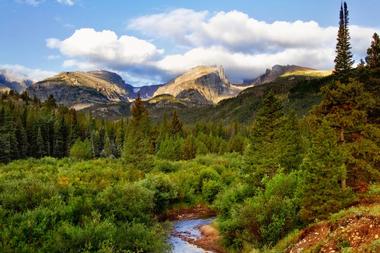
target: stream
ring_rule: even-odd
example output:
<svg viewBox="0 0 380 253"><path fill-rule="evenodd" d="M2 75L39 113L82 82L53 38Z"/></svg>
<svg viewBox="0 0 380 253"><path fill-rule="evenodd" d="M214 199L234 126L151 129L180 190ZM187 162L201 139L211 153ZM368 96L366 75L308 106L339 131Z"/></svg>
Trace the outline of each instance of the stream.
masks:
<svg viewBox="0 0 380 253"><path fill-rule="evenodd" d="M208 218L206 219L194 219L177 221L174 223L173 232L169 239L169 243L171 244L173 253L210 253L210 251L207 251L187 242L179 237L178 234L182 236L186 236L187 238L196 239L200 238L201 234L198 228L203 225L207 225L211 223L215 218Z"/></svg>

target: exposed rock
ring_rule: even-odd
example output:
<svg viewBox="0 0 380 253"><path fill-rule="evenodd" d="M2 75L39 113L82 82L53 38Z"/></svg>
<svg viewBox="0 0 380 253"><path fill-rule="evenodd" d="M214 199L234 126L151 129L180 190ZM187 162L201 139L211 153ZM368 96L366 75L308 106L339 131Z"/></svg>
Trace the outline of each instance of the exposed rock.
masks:
<svg viewBox="0 0 380 253"><path fill-rule="evenodd" d="M31 96L35 96L42 100L46 100L52 94L58 103L71 107L77 107L82 104L89 104L115 102L128 101L128 92L123 81L120 76L114 73L106 71L94 71L90 72L64 72L42 81L36 83L29 87L27 91Z"/></svg>
<svg viewBox="0 0 380 253"><path fill-rule="evenodd" d="M267 69L265 73L265 74L262 75L251 81L253 85L261 85L263 84L272 82L284 74L289 72L302 71L310 71L314 70L314 69L292 65L284 65L286 66L278 65L274 65L271 69Z"/></svg>
<svg viewBox="0 0 380 253"><path fill-rule="evenodd" d="M184 98L189 99L192 103L203 104L215 104L223 99L235 96L241 91L241 88L236 87L231 84L225 75L224 70L221 66L200 66L194 68L161 87L154 93L154 96L165 94L167 94L184 99ZM191 97L187 97L188 94Z"/></svg>

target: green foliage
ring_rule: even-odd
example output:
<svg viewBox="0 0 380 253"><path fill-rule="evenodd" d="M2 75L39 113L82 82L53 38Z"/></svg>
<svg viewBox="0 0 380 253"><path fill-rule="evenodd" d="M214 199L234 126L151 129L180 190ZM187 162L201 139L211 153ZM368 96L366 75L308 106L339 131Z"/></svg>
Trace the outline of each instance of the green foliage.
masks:
<svg viewBox="0 0 380 253"><path fill-rule="evenodd" d="M190 160L195 158L197 153L197 148L194 137L190 135L184 140L182 147L182 158L185 160Z"/></svg>
<svg viewBox="0 0 380 253"><path fill-rule="evenodd" d="M298 178L297 174L292 174L288 175L279 173L265 184L265 190L256 192L255 196L247 199L241 204L239 203L234 205L230 218L225 218L221 220L220 227L226 243L229 246L241 250L244 245L244 241L259 247L265 245L272 245L296 227L298 223L297 211L298 209L298 200L295 193L298 186Z"/></svg>
<svg viewBox="0 0 380 253"><path fill-rule="evenodd" d="M369 183L371 179L380 178L379 172L376 168L377 162L380 158L380 149L378 143L380 131L378 125L371 123L368 118L369 112L375 107L376 101L371 93L366 91L363 84L355 80L351 80L346 84L339 82L339 81L323 88L323 92L325 97L321 103L313 113L318 117L319 121L322 119L327 121L328 125L336 130L336 134L339 141L339 147L345 153L344 156L347 173L347 181L350 186L355 187L363 183ZM316 122L311 124L317 124Z"/></svg>
<svg viewBox="0 0 380 253"><path fill-rule="evenodd" d="M346 2L341 6L340 12L340 16L338 36L337 41L336 52L337 54L335 60L335 74L336 74L344 78L352 68L353 62L353 56L351 52L350 37L349 30L348 25L349 27L349 15L348 8Z"/></svg>
<svg viewBox="0 0 380 253"><path fill-rule="evenodd" d="M158 252L166 252L168 248L166 241L167 232L154 218L155 202L155 194L161 193L162 187L156 193L145 187L139 182L129 182L133 177L133 171L127 171L120 161L110 160L74 161L69 159L57 160L53 158L44 158L40 160L32 160L18 161L0 167L0 220L0 252L7 252Z"/></svg>
<svg viewBox="0 0 380 253"><path fill-rule="evenodd" d="M245 155L246 156L247 170L248 176L251 183L257 186L261 184L261 179L264 177L270 177L274 175L279 167L279 161L278 157L279 153L279 139L277 135L281 126L281 122L283 115L281 102L276 98L272 92L268 92L263 99L262 106L259 110L253 125L252 135L250 145Z"/></svg>
<svg viewBox="0 0 380 253"><path fill-rule="evenodd" d="M173 161L180 160L182 155L181 151L182 147L182 142L183 142L182 138L176 137L166 137L160 144L158 149L157 156L162 159L173 160Z"/></svg>
<svg viewBox="0 0 380 253"><path fill-rule="evenodd" d="M174 111L172 117L171 123L169 127L169 133L173 136L182 135L183 133L183 128L182 130L183 125L180 121L177 115L177 113L178 112Z"/></svg>
<svg viewBox="0 0 380 253"><path fill-rule="evenodd" d="M376 33L374 33L370 48L368 48L367 53L366 61L369 67L372 68L379 68L380 66L380 39L378 34Z"/></svg>
<svg viewBox="0 0 380 253"><path fill-rule="evenodd" d="M70 157L81 160L84 160L91 159L93 154L90 141L87 139L86 138L83 142L79 139L77 139L77 140L71 148L70 151Z"/></svg>
<svg viewBox="0 0 380 253"><path fill-rule="evenodd" d="M301 206L300 215L301 219L307 222L310 222L316 219L322 219L346 206L352 199L350 190L346 189L344 185L341 187L340 183L346 178L346 167L344 161L344 153L339 149L336 136L334 130L328 126L328 122L323 122L318 129L313 132L313 136L311 142L311 146L307 153L301 166L304 174L300 205Z"/></svg>

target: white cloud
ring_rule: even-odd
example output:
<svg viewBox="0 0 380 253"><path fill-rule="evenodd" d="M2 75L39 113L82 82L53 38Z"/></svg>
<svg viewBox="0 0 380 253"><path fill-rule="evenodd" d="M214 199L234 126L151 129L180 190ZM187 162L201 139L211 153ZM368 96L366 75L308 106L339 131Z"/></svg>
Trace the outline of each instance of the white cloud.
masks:
<svg viewBox="0 0 380 253"><path fill-rule="evenodd" d="M163 52L162 50L156 48L156 46L146 41L130 36L125 35L118 37L115 32L107 30L99 31L89 28L81 28L83 29L76 30L73 35L66 39L61 41L54 38L47 39L47 46L50 48L57 48L62 54L71 58L80 58L85 61L108 65L114 65L116 66L123 65L142 64L151 59L157 56Z"/></svg>
<svg viewBox="0 0 380 253"><path fill-rule="evenodd" d="M16 0L16 2L17 2L34 6L37 6L43 2L45 2L45 0ZM64 5L73 6L75 4L76 0L54 0L57 2Z"/></svg>
<svg viewBox="0 0 380 253"><path fill-rule="evenodd" d="M207 10L198 12L190 9L177 9L170 12L143 16L137 18L131 21L128 26L129 29L139 30L145 34L159 38L171 39L182 44L192 44L192 39L187 35L190 35L201 26L203 22L206 18L208 14Z"/></svg>
<svg viewBox="0 0 380 253"><path fill-rule="evenodd" d="M45 0L16 0L16 2L25 4L35 6L37 6Z"/></svg>
<svg viewBox="0 0 380 253"><path fill-rule="evenodd" d="M269 68L275 64L279 64L283 65L290 64L294 64L302 66L312 66L316 68L323 69L329 68L329 64L334 60L334 49L287 49L283 51L275 53L268 53L252 54L237 52L232 52L220 46L215 46L217 47L197 48L193 49L183 54L170 55L165 57L157 63L158 68L171 73L174 75L181 73L193 67L200 65L223 65L226 69L229 75L233 80L238 81L255 77L263 73L266 68Z"/></svg>
<svg viewBox="0 0 380 253"><path fill-rule="evenodd" d="M302 21L298 20L293 22L281 21L277 21L269 23L255 19L240 11L220 12L210 16L207 12L196 12L192 10L182 9L169 12L140 17L131 21L128 28L159 38L165 37L175 39L176 43L198 47L221 46L233 51L246 52L276 52L291 48L313 49L317 48L334 47L336 42L337 27L321 27L316 21ZM369 45L370 38L375 29L356 26L352 26L351 29L353 46L353 50L357 52L362 50Z"/></svg>
<svg viewBox="0 0 380 253"><path fill-rule="evenodd" d="M197 65L224 65L226 73L236 81L255 77L263 72L268 68L276 64L294 64L321 69L332 69L335 52L337 27L323 27L314 21L296 21L292 22L278 21L271 23L255 19L242 12L236 11L212 13L205 11L197 11L186 9L178 9L172 11L139 17L129 22L128 29L132 29L145 36L166 45L168 51L179 53L169 54L158 48L151 42L127 35L118 36L115 32L107 30L99 31L89 28L80 29L66 39L62 40L52 38L47 40L47 46L59 50L62 55L66 56L64 67L85 69L100 68L112 69L124 73L124 76L144 80L150 79L155 83L159 80L165 81ZM363 57L370 42L372 35L377 29L352 25L350 29L351 33L353 51L356 58Z"/></svg>
<svg viewBox="0 0 380 253"><path fill-rule="evenodd" d="M75 0L57 0L57 2L65 5L72 6L75 4Z"/></svg>
<svg viewBox="0 0 380 253"><path fill-rule="evenodd" d="M2 64L4 65L0 65L0 70L2 70L6 73L8 78L12 81L19 81L26 80L39 81L55 75L56 73L54 72L38 69L29 68L24 66L20 65Z"/></svg>

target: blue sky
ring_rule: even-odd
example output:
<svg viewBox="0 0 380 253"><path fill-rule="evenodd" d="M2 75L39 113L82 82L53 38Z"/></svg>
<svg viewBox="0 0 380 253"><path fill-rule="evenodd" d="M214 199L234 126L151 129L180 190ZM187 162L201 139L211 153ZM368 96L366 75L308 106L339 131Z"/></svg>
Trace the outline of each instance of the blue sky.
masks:
<svg viewBox="0 0 380 253"><path fill-rule="evenodd" d="M138 85L163 82L193 66L201 64L219 64L225 66L227 74L237 81L255 76L273 64L301 64L317 68L331 68L335 39L337 19L340 0L320 0L316 1L294 0L208 0L198 1L176 0L102 1L96 0L0 0L0 32L0 66L11 68L15 65L21 70L34 73L34 80L54 72L82 69L103 68L117 71L128 81ZM352 28L353 50L356 58L362 57L372 33L379 30L378 13L380 9L380 0L349 0L349 5ZM87 42L91 44L95 40L96 44L88 47Z"/></svg>

